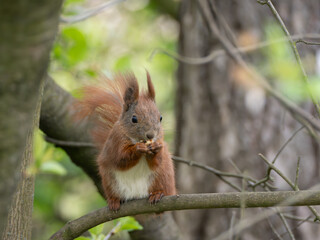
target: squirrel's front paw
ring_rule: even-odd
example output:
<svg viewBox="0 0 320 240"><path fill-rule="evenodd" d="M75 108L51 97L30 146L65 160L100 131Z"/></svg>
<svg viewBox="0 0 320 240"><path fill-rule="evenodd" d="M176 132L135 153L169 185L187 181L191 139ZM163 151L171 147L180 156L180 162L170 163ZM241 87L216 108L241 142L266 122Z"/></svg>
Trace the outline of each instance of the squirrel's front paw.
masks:
<svg viewBox="0 0 320 240"><path fill-rule="evenodd" d="M147 146L150 151L154 154L158 153L161 149L163 146L161 143L157 142L153 142L147 145Z"/></svg>
<svg viewBox="0 0 320 240"><path fill-rule="evenodd" d="M162 198L164 195L163 191L154 191L156 192L151 192L149 195L149 203L154 204L158 203Z"/></svg>
<svg viewBox="0 0 320 240"><path fill-rule="evenodd" d="M138 142L140 143L136 143L136 151L142 153L146 153L150 152L150 151L146 144L142 142Z"/></svg>

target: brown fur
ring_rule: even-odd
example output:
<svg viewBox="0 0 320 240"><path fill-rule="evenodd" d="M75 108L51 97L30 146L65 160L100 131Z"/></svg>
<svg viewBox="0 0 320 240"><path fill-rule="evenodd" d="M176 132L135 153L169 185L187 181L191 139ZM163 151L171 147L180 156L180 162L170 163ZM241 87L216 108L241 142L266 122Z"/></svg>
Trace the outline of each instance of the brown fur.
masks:
<svg viewBox="0 0 320 240"><path fill-rule="evenodd" d="M87 86L83 88L83 99L77 103L78 113L79 118L88 117L94 121L95 128L92 134L100 151L100 153L97 160L104 190L108 204L110 209L115 210L120 209L120 202L128 199L121 199L115 175L116 171L125 172L137 165L144 156L152 176L149 181L149 202L154 203L158 202L164 195L174 195L176 192L175 185L173 164L166 144L163 139L163 133L160 121L160 114L155 103L155 91L149 74L147 71L147 77L148 91L143 91L140 95L138 83L135 77L132 73L116 76L114 81L106 79L97 86ZM146 142L150 136L154 136L153 142L149 145ZM137 118L138 123L133 123L133 116Z"/></svg>

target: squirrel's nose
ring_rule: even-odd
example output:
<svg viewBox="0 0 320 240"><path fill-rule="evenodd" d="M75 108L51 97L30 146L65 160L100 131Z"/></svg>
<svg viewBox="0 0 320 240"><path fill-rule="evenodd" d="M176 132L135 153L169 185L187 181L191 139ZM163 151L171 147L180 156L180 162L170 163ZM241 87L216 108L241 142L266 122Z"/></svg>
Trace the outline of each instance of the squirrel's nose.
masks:
<svg viewBox="0 0 320 240"><path fill-rule="evenodd" d="M146 137L151 140L152 139L154 138L154 133L146 133Z"/></svg>

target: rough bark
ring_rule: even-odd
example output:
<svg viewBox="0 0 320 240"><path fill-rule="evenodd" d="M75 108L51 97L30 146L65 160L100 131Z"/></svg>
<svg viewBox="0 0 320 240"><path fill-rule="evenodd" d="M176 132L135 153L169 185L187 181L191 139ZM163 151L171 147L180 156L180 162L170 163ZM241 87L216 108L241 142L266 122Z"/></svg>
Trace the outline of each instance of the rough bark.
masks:
<svg viewBox="0 0 320 240"><path fill-rule="evenodd" d="M26 145L24 152L23 157L22 163L20 171L20 178L17 189L14 195L12 203L10 209L6 227L4 233L2 237L3 240L9 240L24 239L28 240L31 239L32 221L31 222L33 207L34 185L34 176L27 173L27 169L33 161L33 132L39 125L40 113L40 109L43 91L44 83L44 78L41 84L38 102L37 103L36 113L34 114L33 123L31 128L28 133Z"/></svg>
<svg viewBox="0 0 320 240"><path fill-rule="evenodd" d="M37 103L39 97L40 83L44 76L47 68L51 46L54 39L58 24L58 16L62 1L45 2L41 1L13 1L3 0L0 6L0 30L1 34L0 43L0 114L1 118L0 125L0 203L1 207L0 212L0 236L4 236L3 230L6 224L11 203L13 203L13 196L24 168L28 162L29 154L28 146L26 149L28 133L32 131L32 123ZM16 216L15 221L16 226L8 226L11 232L6 234L18 235L30 238L30 225L29 225L31 214L30 196L29 197L28 204L24 206L17 206L12 208L12 216ZM26 183L28 190L24 193L27 195L32 194L32 184L27 180L21 186ZM19 198L25 194L21 192L22 195L16 195L15 201L18 205L22 202ZM26 162L22 163L24 150ZM25 218L29 218L29 220L24 222Z"/></svg>
<svg viewBox="0 0 320 240"><path fill-rule="evenodd" d="M266 169L257 156L258 153L263 153L272 159L283 143L300 125L290 117L283 108L272 99L267 98L264 107L257 112L252 111L247 104L251 89L241 87L234 79L231 70L234 65L227 56L217 58L214 62L199 66L180 63L178 71L177 98L176 112L177 116L176 155L227 171L234 171L228 159L234 160L240 169L257 178L263 178ZM179 51L181 55L191 57L200 57L207 56L212 51L221 47L216 37L210 34L198 8L197 1L185 0L181 2L180 15L180 30ZM219 19L224 18L234 32L235 38L245 31L251 31L261 38L263 26L267 19L273 19L269 9L253 1L210 1L217 8L216 20L225 34L223 23ZM213 211L186 211L177 214L177 219L180 226L184 228L184 239L209 239L228 229L230 225L231 212L227 210ZM315 163L318 156L312 146L312 141L306 134L299 134L279 158L280 166L284 171L292 177L295 173L295 165L297 157L303 155L305 163L302 168L300 183L304 186L310 186L314 181L313 175L308 172L315 173ZM291 33L297 34L311 32L316 32L319 27L313 17L319 9L319 4L316 0L305 3L297 1L282 1L277 6L285 20ZM177 178L178 188L181 193L230 191L231 189L210 174L190 167L179 165L177 169ZM262 239L272 238L271 231L262 231L267 226L261 226L245 233L244 238L252 237ZM259 61L259 56L252 55L249 60ZM287 188L278 178L278 187ZM308 29L300 27L308 25ZM226 35L230 39L230 34Z"/></svg>

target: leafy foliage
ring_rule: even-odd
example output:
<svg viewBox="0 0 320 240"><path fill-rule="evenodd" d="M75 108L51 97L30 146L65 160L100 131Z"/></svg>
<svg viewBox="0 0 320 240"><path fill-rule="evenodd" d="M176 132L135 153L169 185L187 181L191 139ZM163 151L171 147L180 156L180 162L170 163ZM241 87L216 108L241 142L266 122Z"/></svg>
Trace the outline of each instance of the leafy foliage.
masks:
<svg viewBox="0 0 320 240"><path fill-rule="evenodd" d="M141 230L144 228L132 217L124 217L114 221L115 226L106 234L103 230L104 230L104 225L107 225L105 224L101 224L89 230L89 232L91 236L89 237L84 237L82 236L75 239L77 240L102 240L106 238L106 236L110 237L109 236L117 234L123 231L127 231L127 232L135 230Z"/></svg>

